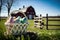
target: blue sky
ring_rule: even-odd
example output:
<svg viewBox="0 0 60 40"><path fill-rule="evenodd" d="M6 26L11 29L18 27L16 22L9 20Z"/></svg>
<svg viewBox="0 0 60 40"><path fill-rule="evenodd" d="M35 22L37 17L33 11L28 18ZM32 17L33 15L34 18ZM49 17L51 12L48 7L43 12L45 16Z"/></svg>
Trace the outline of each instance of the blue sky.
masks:
<svg viewBox="0 0 60 40"><path fill-rule="evenodd" d="M19 8L23 8L23 5L25 5L25 7L31 6L30 5L34 7L36 14L37 15L39 16L41 13L44 17L45 16L47 12L49 15L50 16L55 16L60 15L60 0L16 0L13 4L12 8L11 6L11 11L10 12L14 10L18 10ZM7 9L4 5L2 8L2 11L1 16L7 16Z"/></svg>

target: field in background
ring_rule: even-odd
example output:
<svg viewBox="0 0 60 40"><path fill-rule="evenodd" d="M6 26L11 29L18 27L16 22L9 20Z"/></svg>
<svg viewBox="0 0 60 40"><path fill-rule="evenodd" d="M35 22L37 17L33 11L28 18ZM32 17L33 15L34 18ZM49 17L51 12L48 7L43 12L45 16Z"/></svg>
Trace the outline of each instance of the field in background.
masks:
<svg viewBox="0 0 60 40"><path fill-rule="evenodd" d="M41 40L60 40L60 30L56 30L56 29L60 29L60 26L50 26L48 27L49 29L54 29L55 28L55 30L46 30L46 26L45 25L43 29L38 28L34 27L34 21L33 20L28 20L29 24L28 28L27 28L27 31L32 31L37 33ZM2 20L0 21L0 34L2 30L3 32L6 31L4 23L6 20ZM54 24L60 24L60 22L56 21L49 22L49 24L53 24L54 23ZM44 19L44 22L46 24L46 20ZM1 34L0 35L1 35Z"/></svg>

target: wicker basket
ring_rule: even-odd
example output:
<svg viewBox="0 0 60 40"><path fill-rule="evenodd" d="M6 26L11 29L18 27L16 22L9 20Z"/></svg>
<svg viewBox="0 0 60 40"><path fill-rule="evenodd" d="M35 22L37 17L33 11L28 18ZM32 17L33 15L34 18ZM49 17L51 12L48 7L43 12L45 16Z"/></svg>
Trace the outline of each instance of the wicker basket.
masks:
<svg viewBox="0 0 60 40"><path fill-rule="evenodd" d="M28 24L28 19L25 14L26 13L21 12L25 17L27 19L27 23L21 24L23 23L14 23L13 26L14 27L12 27L8 25L8 27L6 24L6 33L10 35L11 34L16 35L20 35L26 32ZM10 18L12 16L10 15L8 18ZM9 30L9 28L10 28L10 29Z"/></svg>

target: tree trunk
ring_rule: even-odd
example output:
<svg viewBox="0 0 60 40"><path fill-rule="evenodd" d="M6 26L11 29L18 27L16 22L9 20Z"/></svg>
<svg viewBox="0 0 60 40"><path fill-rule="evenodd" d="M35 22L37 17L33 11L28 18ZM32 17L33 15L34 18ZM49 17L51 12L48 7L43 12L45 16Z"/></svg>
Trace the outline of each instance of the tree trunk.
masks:
<svg viewBox="0 0 60 40"><path fill-rule="evenodd" d="M0 7L0 22L1 20L1 5Z"/></svg>
<svg viewBox="0 0 60 40"><path fill-rule="evenodd" d="M10 9L10 8L8 8L8 15L9 17Z"/></svg>

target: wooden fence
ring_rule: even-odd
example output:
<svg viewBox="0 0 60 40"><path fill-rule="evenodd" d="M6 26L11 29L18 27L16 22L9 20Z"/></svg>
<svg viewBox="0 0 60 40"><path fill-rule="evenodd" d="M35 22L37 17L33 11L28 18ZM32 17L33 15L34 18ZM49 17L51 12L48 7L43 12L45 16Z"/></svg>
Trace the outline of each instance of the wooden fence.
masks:
<svg viewBox="0 0 60 40"><path fill-rule="evenodd" d="M43 27L42 22L43 24L43 18L41 14L40 13L40 17L34 17L34 27L39 27L41 30Z"/></svg>
<svg viewBox="0 0 60 40"><path fill-rule="evenodd" d="M43 16L38 17L34 17L34 26L37 27L41 27L42 26L43 28L43 25L40 25L43 21L44 22L43 18L46 18L46 24L44 24L44 27L45 25L47 30L48 30L48 26L60 26L60 25L56 24L49 24L48 20L49 21L60 21L60 20L60 16L56 17L57 16L48 16L48 14L46 14L46 17L41 17ZM59 19L48 19L50 18L59 18Z"/></svg>
<svg viewBox="0 0 60 40"><path fill-rule="evenodd" d="M47 13L46 15L46 28L48 31L48 26L60 26L60 24L48 24L48 21L60 21L60 20L60 16L56 17L49 17ZM50 18L59 18L59 19L48 19Z"/></svg>

